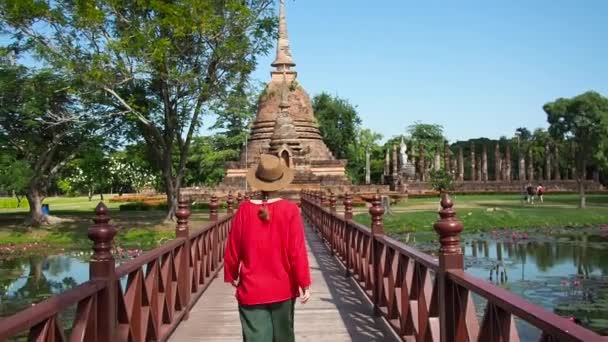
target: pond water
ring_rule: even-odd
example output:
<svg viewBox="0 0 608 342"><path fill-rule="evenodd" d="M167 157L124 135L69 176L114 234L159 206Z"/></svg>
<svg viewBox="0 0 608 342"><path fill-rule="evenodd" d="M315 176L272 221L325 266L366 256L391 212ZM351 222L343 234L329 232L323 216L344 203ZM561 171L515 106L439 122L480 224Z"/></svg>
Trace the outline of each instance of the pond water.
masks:
<svg viewBox="0 0 608 342"><path fill-rule="evenodd" d="M608 335L608 237L600 235L597 230L586 230L576 234L560 232L530 234L504 230L482 234L463 236L466 271L515 293L562 316L576 316L583 325L603 335ZM66 252L60 255L46 256L31 256L0 259L0 317L9 315L55 294L88 280L88 260L91 254L87 252ZM537 332L519 322L519 329L522 340L531 340L537 337ZM415 241L412 236L409 242L428 252L437 250L436 242ZM474 298L481 321L484 305L480 298Z"/></svg>
<svg viewBox="0 0 608 342"><path fill-rule="evenodd" d="M88 280L89 274L88 260L90 256L82 252L71 252L60 255L49 256L35 255L0 260L0 316L6 316L23 309L48 297L53 294L62 292Z"/></svg>
<svg viewBox="0 0 608 342"><path fill-rule="evenodd" d="M560 231L548 233L525 233L507 230L494 231L489 233L463 236L463 248L465 256L465 268L468 273L511 291L561 316L578 318L582 325L604 335L608 335L608 237L604 236L597 230L588 229L578 233ZM538 340L539 332L518 320L518 329L522 340ZM409 241L426 252L437 251L438 246L436 242ZM474 296L480 323L485 309L485 300Z"/></svg>

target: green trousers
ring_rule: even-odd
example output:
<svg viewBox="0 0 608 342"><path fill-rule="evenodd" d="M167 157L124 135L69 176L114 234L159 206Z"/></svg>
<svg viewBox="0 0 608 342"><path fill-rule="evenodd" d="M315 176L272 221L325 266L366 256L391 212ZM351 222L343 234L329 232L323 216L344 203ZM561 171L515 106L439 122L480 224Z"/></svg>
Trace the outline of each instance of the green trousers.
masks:
<svg viewBox="0 0 608 342"><path fill-rule="evenodd" d="M294 329L294 310L295 300L291 299L286 301L268 304L256 305L239 305L239 310L244 342L295 342Z"/></svg>

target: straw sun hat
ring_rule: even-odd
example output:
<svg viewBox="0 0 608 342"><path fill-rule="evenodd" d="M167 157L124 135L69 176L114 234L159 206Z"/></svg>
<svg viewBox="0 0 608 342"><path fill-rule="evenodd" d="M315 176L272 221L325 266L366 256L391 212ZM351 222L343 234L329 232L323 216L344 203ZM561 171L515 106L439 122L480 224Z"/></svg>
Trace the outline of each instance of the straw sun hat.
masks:
<svg viewBox="0 0 608 342"><path fill-rule="evenodd" d="M294 171L282 163L280 159L273 155L261 154L259 163L255 166L249 169L246 178L251 187L261 191L271 192L281 190L290 184L294 178Z"/></svg>

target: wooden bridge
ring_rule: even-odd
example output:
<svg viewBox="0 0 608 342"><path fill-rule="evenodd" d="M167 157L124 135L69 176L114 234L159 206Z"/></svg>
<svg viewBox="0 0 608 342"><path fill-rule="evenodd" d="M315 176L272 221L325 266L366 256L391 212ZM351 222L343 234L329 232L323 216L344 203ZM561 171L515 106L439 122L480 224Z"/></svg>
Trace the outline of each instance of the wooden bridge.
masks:
<svg viewBox="0 0 608 342"><path fill-rule="evenodd" d="M313 299L307 305L296 305L296 334L299 341L520 341L515 317L537 329L539 341L602 341L601 336L530 303L507 291L464 273L459 235L463 227L456 217L451 200L444 196L438 222L434 225L441 243L437 258L424 254L385 235L383 231L383 211L378 195L370 207L373 227L369 228L352 221L352 199L347 193L344 199L344 214L337 214L335 197L316 192L303 192L301 196L301 208L307 223L307 236L313 281ZM228 199L228 215L218 218L218 198L213 196L210 205L210 224L190 233L188 225L189 210L186 202L180 202L177 214L176 239L117 267L112 254L112 243L116 230L110 223L104 204L97 206L95 223L89 230L89 236L94 243L94 252L90 264L90 280L74 288L0 321L0 341L27 339L31 341L183 341L241 341L240 323L232 288L215 278L222 268L224 245L229 232L233 209L232 195ZM473 294L485 303L479 315L473 301ZM67 327L59 317L72 314L74 319Z"/></svg>

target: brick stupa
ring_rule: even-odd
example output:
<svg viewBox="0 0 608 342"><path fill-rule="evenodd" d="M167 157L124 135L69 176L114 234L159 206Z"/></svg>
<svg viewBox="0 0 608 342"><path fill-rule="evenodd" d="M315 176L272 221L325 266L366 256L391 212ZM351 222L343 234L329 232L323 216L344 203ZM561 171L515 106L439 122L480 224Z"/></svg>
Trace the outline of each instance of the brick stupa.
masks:
<svg viewBox="0 0 608 342"><path fill-rule="evenodd" d="M257 114L252 126L246 149L242 150L239 162L228 163L224 185L242 187L247 169L258 162L261 153L275 154L296 171L296 177L290 190L311 189L326 187L350 185L345 173L346 161L336 159L323 141L314 115L310 98L297 80L297 72L293 69L296 65L291 54L287 30L284 0L280 0L279 32L276 57L272 64L271 79L259 100Z"/></svg>

